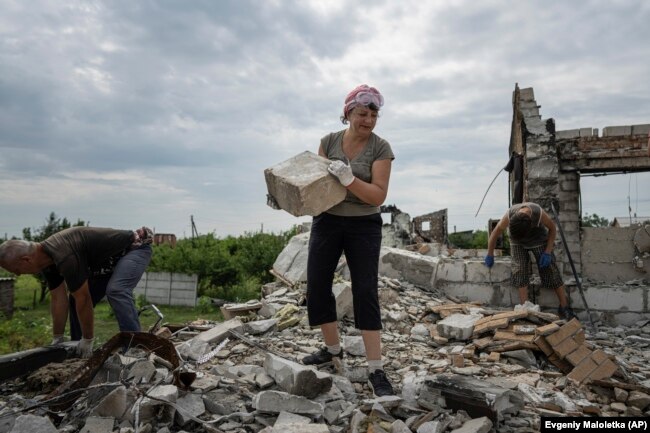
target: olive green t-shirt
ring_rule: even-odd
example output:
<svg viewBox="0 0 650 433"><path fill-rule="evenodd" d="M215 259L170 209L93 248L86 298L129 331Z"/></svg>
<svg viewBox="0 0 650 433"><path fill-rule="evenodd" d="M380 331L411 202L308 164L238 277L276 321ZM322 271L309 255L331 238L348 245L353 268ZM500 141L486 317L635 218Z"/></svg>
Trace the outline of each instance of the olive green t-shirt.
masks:
<svg viewBox="0 0 650 433"><path fill-rule="evenodd" d="M113 256L130 247L134 239L133 231L90 227L73 227L54 234L41 243L46 254L51 257L54 263L44 271L49 287L53 289L64 280L70 292L77 291L91 275L94 270L103 265Z"/></svg>
<svg viewBox="0 0 650 433"><path fill-rule="evenodd" d="M342 131L331 133L321 139L321 147L327 158L331 160L339 160L350 163L354 176L363 181L370 183L372 180L372 166L375 161L390 159L391 161L395 158L390 145L387 141L372 132L365 147L357 156L349 162L342 149L342 141L345 130ZM362 216L374 214L380 212L379 207L368 204L361 200L348 190L345 200L326 211L328 213L340 216Z"/></svg>

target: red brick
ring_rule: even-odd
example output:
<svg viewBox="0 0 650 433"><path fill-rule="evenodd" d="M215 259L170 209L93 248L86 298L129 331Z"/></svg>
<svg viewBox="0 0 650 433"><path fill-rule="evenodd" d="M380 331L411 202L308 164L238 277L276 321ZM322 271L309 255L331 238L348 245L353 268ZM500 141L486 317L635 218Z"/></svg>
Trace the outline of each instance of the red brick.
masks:
<svg viewBox="0 0 650 433"><path fill-rule="evenodd" d="M554 333L560 329L559 325L555 323L549 323L548 325L542 326L537 328L535 332L536 332L536 335L546 336Z"/></svg>
<svg viewBox="0 0 650 433"><path fill-rule="evenodd" d="M575 318L570 321L564 325L556 332L546 337L548 342L553 346L557 345L569 337L572 336L582 329L580 322Z"/></svg>
<svg viewBox="0 0 650 433"><path fill-rule="evenodd" d="M592 351L588 349L585 345L581 345L574 351L566 356L566 360L570 362L572 365L577 366L581 362L587 357L592 355Z"/></svg>
<svg viewBox="0 0 650 433"><path fill-rule="evenodd" d="M589 378L594 380L605 379L611 377L615 373L618 368L616 364L609 359L606 359L602 364L598 366L596 370L589 374Z"/></svg>
<svg viewBox="0 0 650 433"><path fill-rule="evenodd" d="M577 366L569 373L568 378L575 381L579 383L583 382L587 377L599 367L590 357L587 357Z"/></svg>
<svg viewBox="0 0 650 433"><path fill-rule="evenodd" d="M549 356L553 354L553 349L547 341L545 337L541 336L539 336L535 338L534 342L541 351L547 356Z"/></svg>
<svg viewBox="0 0 650 433"><path fill-rule="evenodd" d="M571 336L557 345L553 345L553 350L560 358L564 358L571 353L578 349L578 345Z"/></svg>
<svg viewBox="0 0 650 433"><path fill-rule="evenodd" d="M599 365L603 363L607 360L610 359L608 355L603 351L599 349L595 351L594 351L592 355L592 360Z"/></svg>

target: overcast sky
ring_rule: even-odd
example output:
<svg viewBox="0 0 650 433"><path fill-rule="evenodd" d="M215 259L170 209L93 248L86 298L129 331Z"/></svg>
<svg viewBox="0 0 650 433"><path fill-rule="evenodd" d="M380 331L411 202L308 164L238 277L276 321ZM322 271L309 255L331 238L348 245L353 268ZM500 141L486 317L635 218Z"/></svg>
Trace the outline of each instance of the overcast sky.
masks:
<svg viewBox="0 0 650 433"><path fill-rule="evenodd" d="M191 236L190 214L200 233L214 232L220 236L263 230L279 232L310 218L298 218L266 207L263 170L307 149L316 153L321 136L344 128L339 119L345 94L361 82L377 87L386 98L375 132L390 142L395 155L387 204L394 204L412 217L448 207L450 231L485 228L488 219L501 217L508 204L506 175L502 173L487 196L478 218L474 216L490 181L507 161L514 86L533 87L543 118L554 118L557 129L650 123L650 1L438 1L404 0L363 2L330 0L186 1L0 1L0 235L19 236L23 227L39 227L51 211L75 221L79 218L95 226L126 228L148 225L160 232ZM646 173L582 179L583 210L609 218L628 215L628 204L640 215L650 215L650 175Z"/></svg>

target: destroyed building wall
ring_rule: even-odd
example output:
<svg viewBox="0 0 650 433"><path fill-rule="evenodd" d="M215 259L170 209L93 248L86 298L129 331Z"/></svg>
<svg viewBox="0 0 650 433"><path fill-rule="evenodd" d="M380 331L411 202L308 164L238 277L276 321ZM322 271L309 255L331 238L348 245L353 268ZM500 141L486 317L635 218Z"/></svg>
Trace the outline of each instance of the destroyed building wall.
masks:
<svg viewBox="0 0 650 433"><path fill-rule="evenodd" d="M650 279L650 258L643 260L645 254L638 251L633 242L637 231L645 229L638 227L617 228L613 227L599 228L592 228L584 227L582 231L582 260L584 273L591 280L608 283L621 283L641 279Z"/></svg>
<svg viewBox="0 0 650 433"><path fill-rule="evenodd" d="M403 212L394 205L383 205L379 208L382 215L390 214L390 221L388 224L385 220L382 229L382 246L399 248L403 248L412 243L411 240L411 233L412 227L410 215Z"/></svg>
<svg viewBox="0 0 650 433"><path fill-rule="evenodd" d="M448 213L446 208L438 211L413 218L413 232L416 238L420 242L435 242L443 244L447 244L448 240L448 231L447 227L448 223Z"/></svg>
<svg viewBox="0 0 650 433"><path fill-rule="evenodd" d="M513 120L509 152L523 155L523 201L537 202L553 217L551 205L555 206L568 248L566 252L560 234L556 240L555 252L560 270L567 279L573 276L569 260L569 255L578 273L587 279L593 267L584 270L581 262L583 257L580 226L582 211L580 204L580 176L589 173L622 173L640 171L650 171L650 159L647 147L647 135L650 130L650 124L615 126L608 126L603 129L603 136L599 138L598 129L589 127L556 132L554 119L542 119L532 88L519 89L517 85L513 94ZM511 172L510 181L512 204L516 203L515 186L517 181Z"/></svg>

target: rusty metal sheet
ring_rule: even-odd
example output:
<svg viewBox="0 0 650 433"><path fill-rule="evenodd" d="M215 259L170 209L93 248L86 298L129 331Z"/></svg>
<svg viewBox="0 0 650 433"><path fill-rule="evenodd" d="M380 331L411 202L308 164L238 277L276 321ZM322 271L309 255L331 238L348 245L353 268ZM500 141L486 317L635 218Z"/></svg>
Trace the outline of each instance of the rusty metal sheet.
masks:
<svg viewBox="0 0 650 433"><path fill-rule="evenodd" d="M47 400L87 387L110 355L115 351L124 347L141 347L149 350L173 364L174 384L182 388L188 388L196 377L196 373L188 372L181 372L179 368L182 362L175 347L171 341L146 332L119 332L101 347L95 351L91 357L72 377L69 382L61 385L47 396ZM70 406L78 396L73 392L69 400L56 399L56 410L63 410Z"/></svg>

